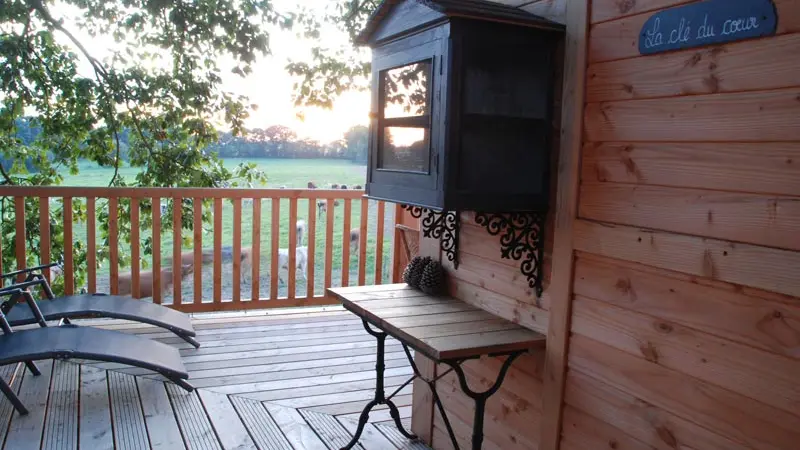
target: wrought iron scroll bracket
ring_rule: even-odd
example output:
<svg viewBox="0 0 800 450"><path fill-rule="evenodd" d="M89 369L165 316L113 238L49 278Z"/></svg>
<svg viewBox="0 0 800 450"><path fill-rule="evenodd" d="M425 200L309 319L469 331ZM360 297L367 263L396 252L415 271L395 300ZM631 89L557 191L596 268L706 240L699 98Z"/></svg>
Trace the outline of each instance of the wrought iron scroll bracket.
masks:
<svg viewBox="0 0 800 450"><path fill-rule="evenodd" d="M413 218L421 219L421 226L424 238L438 239L440 242L440 248L445 254L448 260L452 262L456 270L459 266L458 252L460 221L460 214L455 211L446 211L440 212L429 209L416 206L406 205L402 205L403 209L408 210Z"/></svg>
<svg viewBox="0 0 800 450"><path fill-rule="evenodd" d="M517 261L522 260L521 267L522 274L526 276L530 287L536 291L537 296L541 297L543 290L544 229L546 213L542 212L524 212L520 213L491 214L487 213L476 213L475 220L477 224L486 228L491 235L495 236L500 235L501 255L504 259L511 259Z"/></svg>

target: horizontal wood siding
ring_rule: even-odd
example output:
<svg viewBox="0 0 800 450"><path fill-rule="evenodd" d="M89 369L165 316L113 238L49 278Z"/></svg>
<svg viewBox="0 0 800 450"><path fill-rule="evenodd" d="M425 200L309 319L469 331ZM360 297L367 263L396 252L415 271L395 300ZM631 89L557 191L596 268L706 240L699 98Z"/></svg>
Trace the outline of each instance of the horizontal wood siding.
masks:
<svg viewBox="0 0 800 450"><path fill-rule="evenodd" d="M637 37L644 21L657 10L691 2L684 0L593 1L578 217L574 230L576 256L573 284L574 295L561 448L690 449L696 450L795 449L800 438L800 389L796 383L800 367L800 132L800 0L775 0L779 21L778 34L772 37L647 56L638 56Z"/></svg>

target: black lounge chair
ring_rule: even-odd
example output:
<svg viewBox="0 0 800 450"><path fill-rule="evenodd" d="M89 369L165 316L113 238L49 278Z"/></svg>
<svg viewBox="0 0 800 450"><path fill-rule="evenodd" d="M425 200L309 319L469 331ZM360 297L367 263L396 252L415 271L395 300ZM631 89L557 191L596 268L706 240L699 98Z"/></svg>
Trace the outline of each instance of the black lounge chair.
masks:
<svg viewBox="0 0 800 450"><path fill-rule="evenodd" d="M40 372L33 361L44 359L77 359L120 363L143 368L156 372L190 392L194 389L187 381L188 375L177 349L165 344L137 336L115 331L96 328L71 325L47 327L43 316L30 292L20 288L3 291L0 296L10 296L14 302L23 297L35 317L35 322L46 325L40 328L13 331L5 315L0 312L0 326L4 334L0 336L0 365L24 362L33 375L38 376ZM0 389L20 414L28 414L27 410L6 382L0 378Z"/></svg>
<svg viewBox="0 0 800 450"><path fill-rule="evenodd" d="M195 338L196 334L188 315L163 306L122 296L115 296L100 294L83 294L60 297L56 298L41 270L47 268L56 266L58 264L49 264L0 275L0 278L11 278L22 274L26 276L25 280L26 288L35 285L40 285L49 301L37 302L45 320L63 320L67 322L72 319L87 317L99 317L129 320L156 326L169 330L196 348L200 348L200 344ZM6 302L0 308L12 327L38 323L30 308L13 308L14 302ZM19 288L21 284L14 284L0 289L0 293L10 289Z"/></svg>

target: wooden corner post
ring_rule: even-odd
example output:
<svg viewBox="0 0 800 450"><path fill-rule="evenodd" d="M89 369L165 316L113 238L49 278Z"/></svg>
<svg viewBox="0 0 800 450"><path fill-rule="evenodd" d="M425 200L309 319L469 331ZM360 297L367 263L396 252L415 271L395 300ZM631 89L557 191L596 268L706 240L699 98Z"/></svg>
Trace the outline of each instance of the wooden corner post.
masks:
<svg viewBox="0 0 800 450"><path fill-rule="evenodd" d="M565 384L571 312L574 260L573 237L573 224L576 219L580 178L580 164L582 141L583 116L586 80L588 29L590 0L570 0L567 4L566 20L567 30L566 34L561 141L558 170L557 199L556 205L552 277L549 289L552 300L548 329L542 405L543 415L540 450L557 450L559 446Z"/></svg>

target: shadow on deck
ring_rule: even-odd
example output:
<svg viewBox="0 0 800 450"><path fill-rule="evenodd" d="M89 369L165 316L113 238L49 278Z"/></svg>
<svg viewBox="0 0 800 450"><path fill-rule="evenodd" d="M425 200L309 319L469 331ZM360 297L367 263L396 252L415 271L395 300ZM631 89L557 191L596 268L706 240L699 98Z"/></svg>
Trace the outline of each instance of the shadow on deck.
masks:
<svg viewBox="0 0 800 450"><path fill-rule="evenodd" d="M202 347L196 350L169 332L145 325L116 321L92 321L90 325L136 333L179 348L196 391L190 394L145 370L111 363L41 362L42 376L34 378L20 368L9 366L0 368L0 375L13 381L13 386L32 413L20 417L4 397L0 403L0 421L4 430L4 449L288 449L338 449L349 441L363 405L373 396L375 340L365 332L359 319L340 308L319 309L200 315L193 319ZM400 449L428 449L424 445L405 440L395 428L386 408L372 412L370 423L357 448L365 450ZM390 340L387 344L387 392L400 385L413 373L398 342ZM411 412L411 385L399 392L396 400L407 428Z"/></svg>

